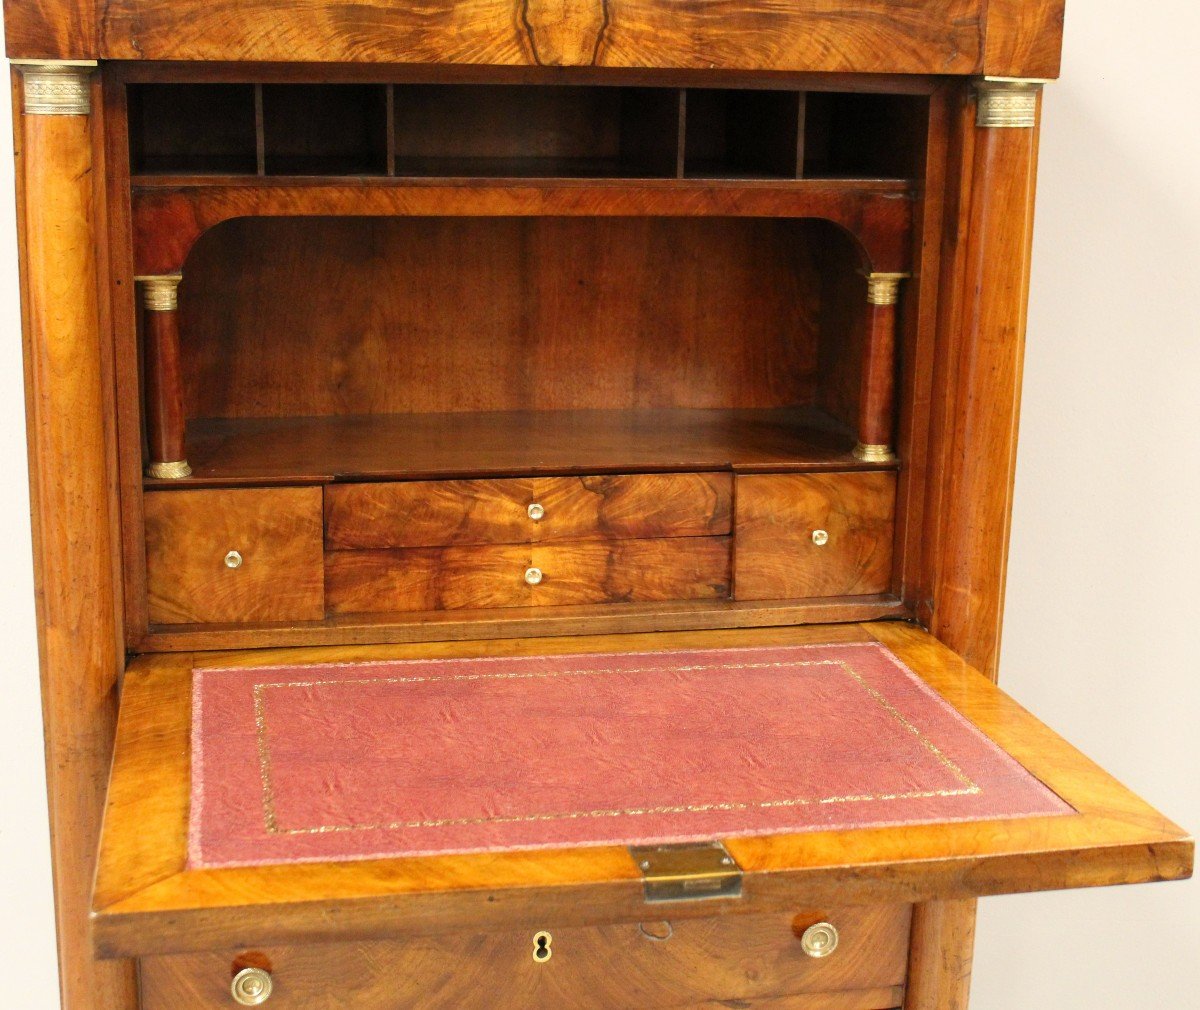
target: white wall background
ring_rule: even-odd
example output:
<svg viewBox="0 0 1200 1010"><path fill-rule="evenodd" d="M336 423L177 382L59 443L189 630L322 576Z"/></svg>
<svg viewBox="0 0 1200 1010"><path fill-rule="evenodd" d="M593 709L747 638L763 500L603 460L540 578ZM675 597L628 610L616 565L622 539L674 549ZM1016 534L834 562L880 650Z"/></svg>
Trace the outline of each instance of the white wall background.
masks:
<svg viewBox="0 0 1200 1010"><path fill-rule="evenodd" d="M1200 118L1194 113L1197 9L1191 0L1157 0L1132 9L1120 0L1070 0L1063 80L1048 88L1045 108L1026 377L1002 675L1006 689L1125 782L1181 823L1200 830L1200 603L1200 195ZM0 640L3 644L0 765L0 1004L13 1010L55 1010L57 999L31 574L11 160L0 161ZM1159 1010L1193 1005L1195 952L1200 951L1200 884L1185 884L986 899L981 908L972 1010ZM8 89L0 89L0 124L9 122Z"/></svg>

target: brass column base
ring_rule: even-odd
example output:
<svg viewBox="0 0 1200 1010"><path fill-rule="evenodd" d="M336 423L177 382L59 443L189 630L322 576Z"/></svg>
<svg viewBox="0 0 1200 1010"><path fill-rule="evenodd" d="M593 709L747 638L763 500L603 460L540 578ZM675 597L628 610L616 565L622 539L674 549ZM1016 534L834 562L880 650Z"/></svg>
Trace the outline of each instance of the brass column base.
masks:
<svg viewBox="0 0 1200 1010"><path fill-rule="evenodd" d="M853 450L854 457L862 461L872 463L888 463L897 461L897 457L890 447L886 445L866 444L859 442Z"/></svg>
<svg viewBox="0 0 1200 1010"><path fill-rule="evenodd" d="M146 476L157 479L181 479L192 475L192 469L186 460L165 462L151 462L146 469Z"/></svg>

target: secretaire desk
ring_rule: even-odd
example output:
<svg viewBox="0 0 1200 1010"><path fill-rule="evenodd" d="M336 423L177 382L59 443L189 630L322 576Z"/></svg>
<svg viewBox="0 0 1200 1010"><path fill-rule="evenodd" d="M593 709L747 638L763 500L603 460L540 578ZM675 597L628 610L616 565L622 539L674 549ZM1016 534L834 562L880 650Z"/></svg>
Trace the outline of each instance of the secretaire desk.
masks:
<svg viewBox="0 0 1200 1010"><path fill-rule="evenodd" d="M976 897L998 893L1184 878L1192 869L1192 841L995 688L1010 515L1041 91L1059 70L1062 0L105 0L6 0L5 27L13 83L34 537L63 999L69 1010L182 1010L263 1004L284 1008L746 1007L750 1010L952 1010L966 1006Z"/></svg>

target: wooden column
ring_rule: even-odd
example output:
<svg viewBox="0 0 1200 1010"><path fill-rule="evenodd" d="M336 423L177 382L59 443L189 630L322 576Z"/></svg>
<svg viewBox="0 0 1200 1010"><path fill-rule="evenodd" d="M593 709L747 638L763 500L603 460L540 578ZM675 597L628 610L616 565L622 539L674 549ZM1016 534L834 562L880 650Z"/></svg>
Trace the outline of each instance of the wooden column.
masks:
<svg viewBox="0 0 1200 1010"><path fill-rule="evenodd" d="M975 925L975 900L928 902L914 907L909 972L906 988L904 1010L967 1010L973 954Z"/></svg>
<svg viewBox="0 0 1200 1010"><path fill-rule="evenodd" d="M895 460L894 450L897 303L900 281L908 275L901 273L868 273L867 278L867 312L859 402L858 443L853 451L855 457L868 462L889 462Z"/></svg>
<svg viewBox="0 0 1200 1010"><path fill-rule="evenodd" d="M149 456L146 472L150 478L177 479L189 476L192 471L186 459L185 440L185 420L183 400L178 313L178 286L182 278L179 274L136 277L141 296L144 324L144 368L146 428Z"/></svg>
<svg viewBox="0 0 1200 1010"><path fill-rule="evenodd" d="M943 477L927 540L938 544L932 555L930 630L973 665L994 678L997 672L1009 534L1030 264L1040 82L985 79L974 86L974 103L965 107L959 155L960 188L958 213L950 241L956 244L940 328L939 373L944 407L934 423L944 434L938 451Z"/></svg>
<svg viewBox="0 0 1200 1010"><path fill-rule="evenodd" d="M975 83L952 142L949 171L954 189L946 224L934 389L933 438L930 455L931 490L925 530L928 596L917 611L934 634L993 680L997 676L1009 534L1029 278L1041 82L987 79ZM905 1010L966 1010L973 950L976 902L967 900L916 906Z"/></svg>
<svg viewBox="0 0 1200 1010"><path fill-rule="evenodd" d="M106 440L106 390L96 262L99 226L90 101L93 65L32 63L20 66L21 86L14 105L22 110L15 125L28 429L35 576L62 1001L67 1010L124 1010L137 1006L133 966L126 962L97 962L92 955L89 914L94 861L117 708L117 682L124 660L118 614L112 448Z"/></svg>

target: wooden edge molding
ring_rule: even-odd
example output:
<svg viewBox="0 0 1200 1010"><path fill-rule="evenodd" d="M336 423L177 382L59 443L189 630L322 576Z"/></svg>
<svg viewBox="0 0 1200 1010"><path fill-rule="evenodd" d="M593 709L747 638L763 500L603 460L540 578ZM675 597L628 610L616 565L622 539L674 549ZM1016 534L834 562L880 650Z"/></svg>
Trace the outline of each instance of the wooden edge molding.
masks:
<svg viewBox="0 0 1200 1010"><path fill-rule="evenodd" d="M140 275L179 274L194 244L210 229L233 218L285 216L453 216L492 215L521 216L769 216L825 219L842 228L858 245L865 271L883 273L909 271L914 194L907 186L806 181L732 186L706 181L653 180L598 182L590 180L525 180L466 187L452 180L371 179L357 184L320 182L296 186L249 177L245 182L134 186L132 208L136 273Z"/></svg>
<svg viewBox="0 0 1200 1010"><path fill-rule="evenodd" d="M734 629L819 625L887 619L908 619L913 615L905 603L889 593L848 597L818 597L799 600L763 601L717 600L654 604L625 603L425 612L414 614L348 615L305 624L292 622L272 625L155 625L133 645L138 652L171 652L218 649L362 646L516 637L539 638L611 633L686 632L725 628Z"/></svg>

